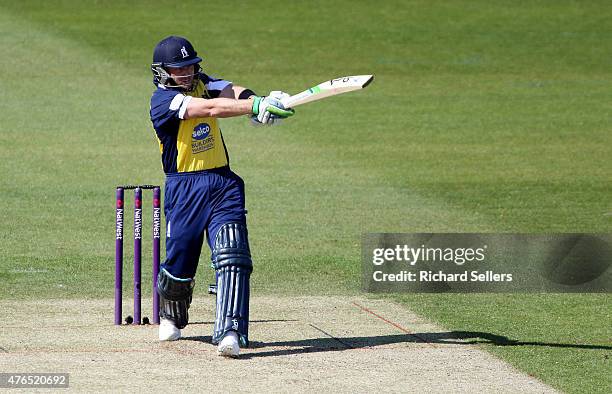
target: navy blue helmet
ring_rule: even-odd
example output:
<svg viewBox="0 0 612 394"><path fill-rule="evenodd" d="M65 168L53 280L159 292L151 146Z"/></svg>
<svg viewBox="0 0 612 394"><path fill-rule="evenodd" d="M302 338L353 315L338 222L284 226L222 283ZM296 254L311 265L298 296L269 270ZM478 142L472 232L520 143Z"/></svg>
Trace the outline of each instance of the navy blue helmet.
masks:
<svg viewBox="0 0 612 394"><path fill-rule="evenodd" d="M198 80L199 64L202 60L197 54L191 43L186 38L175 36L169 36L160 41L155 47L151 67L155 83L168 87L177 87L192 90L197 84ZM194 64L194 68L193 81L190 88L181 85L172 79L167 71L166 67L183 67Z"/></svg>

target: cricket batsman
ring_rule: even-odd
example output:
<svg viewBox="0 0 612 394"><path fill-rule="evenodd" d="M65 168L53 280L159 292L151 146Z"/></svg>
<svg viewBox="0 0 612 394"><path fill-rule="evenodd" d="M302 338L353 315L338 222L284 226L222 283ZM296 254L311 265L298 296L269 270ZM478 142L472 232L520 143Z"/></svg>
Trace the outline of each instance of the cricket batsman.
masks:
<svg viewBox="0 0 612 394"><path fill-rule="evenodd" d="M253 124L270 126L294 114L294 110L282 106L281 100L289 95L280 91L272 92L266 97L260 97L251 90L206 74L200 67L201 59L187 39L170 35L155 46L151 68L156 89L151 96L150 117L159 142L163 169L166 175L164 198L164 211L166 219L166 259L161 266L157 281L160 298L160 316L159 337L161 341L177 340L188 323L188 311L192 298L194 280L205 234L211 253L217 286L216 313L212 341L217 344L219 355L234 357L239 355L240 347L248 346L249 300L249 283L252 266L246 220L244 181L230 169L228 153L222 135L218 119L249 114Z"/></svg>

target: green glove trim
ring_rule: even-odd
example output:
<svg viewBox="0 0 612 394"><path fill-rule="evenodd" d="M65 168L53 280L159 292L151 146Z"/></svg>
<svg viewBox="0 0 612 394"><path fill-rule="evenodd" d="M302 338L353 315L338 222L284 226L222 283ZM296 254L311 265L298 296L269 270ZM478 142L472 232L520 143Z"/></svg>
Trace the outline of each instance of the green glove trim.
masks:
<svg viewBox="0 0 612 394"><path fill-rule="evenodd" d="M294 115L295 111L291 109L284 110L274 106L267 106L267 111L282 118L286 118L290 116Z"/></svg>
<svg viewBox="0 0 612 394"><path fill-rule="evenodd" d="M259 96L255 96L253 100L252 111L252 112L254 115L258 115L259 113L259 105L261 101L263 98Z"/></svg>

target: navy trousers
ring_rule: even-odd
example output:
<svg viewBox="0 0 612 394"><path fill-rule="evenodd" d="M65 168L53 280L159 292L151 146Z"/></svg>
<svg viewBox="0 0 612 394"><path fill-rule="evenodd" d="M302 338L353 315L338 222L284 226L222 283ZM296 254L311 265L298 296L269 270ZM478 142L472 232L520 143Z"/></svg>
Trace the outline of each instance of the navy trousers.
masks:
<svg viewBox="0 0 612 394"><path fill-rule="evenodd" d="M222 225L229 222L242 223L246 226L246 219L244 181L227 167L197 172L168 174L166 178L165 190L164 209L166 220L166 260L161 266L173 276L184 279L196 277L195 276L205 234L211 249L217 232Z"/></svg>

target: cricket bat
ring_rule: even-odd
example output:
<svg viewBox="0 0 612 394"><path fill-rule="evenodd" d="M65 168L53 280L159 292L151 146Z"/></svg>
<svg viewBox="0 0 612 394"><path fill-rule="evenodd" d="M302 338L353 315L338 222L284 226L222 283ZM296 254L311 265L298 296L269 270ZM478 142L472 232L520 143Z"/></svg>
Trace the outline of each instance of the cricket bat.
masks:
<svg viewBox="0 0 612 394"><path fill-rule="evenodd" d="M293 108L297 106L329 97L353 91L362 89L369 85L374 79L374 75L360 75L358 76L347 76L333 79L321 83L309 89L295 95L291 96L281 101L285 108Z"/></svg>

